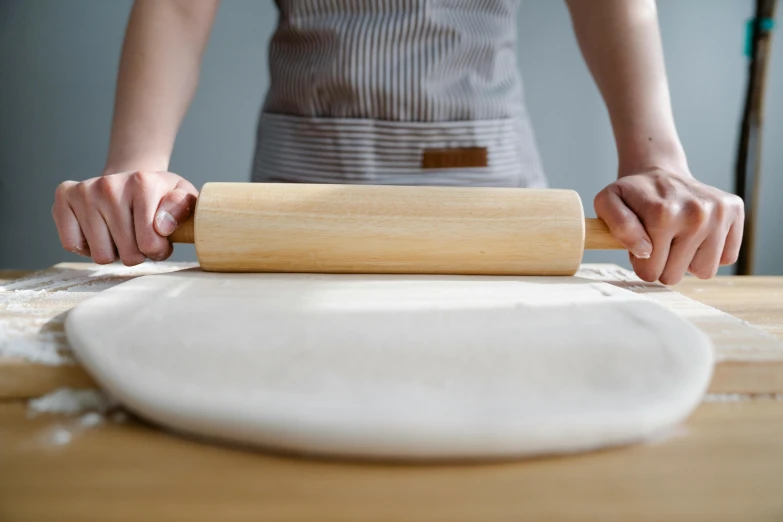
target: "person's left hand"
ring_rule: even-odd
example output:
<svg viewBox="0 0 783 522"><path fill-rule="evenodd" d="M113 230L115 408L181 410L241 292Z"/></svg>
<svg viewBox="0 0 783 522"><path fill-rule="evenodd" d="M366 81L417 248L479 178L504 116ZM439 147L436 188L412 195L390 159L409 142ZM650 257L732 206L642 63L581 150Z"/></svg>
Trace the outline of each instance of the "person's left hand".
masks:
<svg viewBox="0 0 783 522"><path fill-rule="evenodd" d="M656 169L622 177L602 190L595 198L594 205L597 215L606 222L613 236L630 251L631 263L637 275L650 283L657 280L668 285L677 284L687 271L702 279L711 278L716 274L719 266L731 264L737 260L742 238L744 219L744 205L741 198L700 182L689 175Z"/></svg>

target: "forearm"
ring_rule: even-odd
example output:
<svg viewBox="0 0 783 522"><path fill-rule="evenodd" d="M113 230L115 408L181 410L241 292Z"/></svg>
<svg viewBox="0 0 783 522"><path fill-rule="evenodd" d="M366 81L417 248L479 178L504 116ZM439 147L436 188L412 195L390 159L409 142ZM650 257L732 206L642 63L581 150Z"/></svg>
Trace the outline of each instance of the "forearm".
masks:
<svg viewBox="0 0 783 522"><path fill-rule="evenodd" d="M219 0L137 0L132 9L126 32L119 70L109 151L104 174L133 170L167 171L177 132L196 90L202 54L207 43Z"/></svg>
<svg viewBox="0 0 783 522"><path fill-rule="evenodd" d="M607 106L617 146L620 176L653 168L687 172L686 160L674 123L659 31L655 0L567 0L577 38L583 55Z"/></svg>

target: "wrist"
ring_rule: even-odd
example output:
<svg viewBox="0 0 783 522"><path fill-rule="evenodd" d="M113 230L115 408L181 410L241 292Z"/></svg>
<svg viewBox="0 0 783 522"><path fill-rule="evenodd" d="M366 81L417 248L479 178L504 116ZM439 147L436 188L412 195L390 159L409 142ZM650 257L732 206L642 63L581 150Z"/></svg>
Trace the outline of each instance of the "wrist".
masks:
<svg viewBox="0 0 783 522"><path fill-rule="evenodd" d="M109 158L102 172L102 176L126 172L144 171L151 172L168 172L169 164L168 158L140 157L128 157L126 158Z"/></svg>
<svg viewBox="0 0 783 522"><path fill-rule="evenodd" d="M642 172L654 170L661 170L691 176L684 150L678 138L663 138L659 139L651 135L643 135L623 142L618 142L618 178Z"/></svg>

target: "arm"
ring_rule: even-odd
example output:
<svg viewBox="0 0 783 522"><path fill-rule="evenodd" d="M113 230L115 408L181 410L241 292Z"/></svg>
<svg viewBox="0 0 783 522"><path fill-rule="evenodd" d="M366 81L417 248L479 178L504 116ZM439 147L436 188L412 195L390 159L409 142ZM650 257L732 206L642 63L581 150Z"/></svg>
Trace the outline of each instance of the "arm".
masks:
<svg viewBox="0 0 783 522"><path fill-rule="evenodd" d="M118 77L110 146L105 172L109 174L132 170L167 171L177 132L196 91L201 61L218 6L219 0L137 0L131 11L122 52Z"/></svg>
<svg viewBox="0 0 783 522"><path fill-rule="evenodd" d="M196 90L201 60L220 0L136 0L131 11L120 63L109 152L103 175L81 182L67 181L58 186L52 211L62 244L69 251L92 257L96 263L113 263L119 256L126 265L136 265L146 258L161 260L169 257L173 248L166 238L190 213L198 192L186 179L167 171L177 132Z"/></svg>
<svg viewBox="0 0 783 522"><path fill-rule="evenodd" d="M606 104L614 133L618 156L618 180L597 195L595 205L597 214L606 221L615 236L633 253L631 260L638 275L648 281L660 280L668 284L677 283L687 269L701 277L713 277L719 264L730 264L736 260L741 240L743 215L740 198L703 184L692 177L674 123L654 0L567 0L574 28L582 53Z"/></svg>
<svg viewBox="0 0 783 522"><path fill-rule="evenodd" d="M615 137L620 165L620 176L652 166L687 169L685 155L677 134L672 113L654 0L568 0L575 33L585 60L606 103Z"/></svg>

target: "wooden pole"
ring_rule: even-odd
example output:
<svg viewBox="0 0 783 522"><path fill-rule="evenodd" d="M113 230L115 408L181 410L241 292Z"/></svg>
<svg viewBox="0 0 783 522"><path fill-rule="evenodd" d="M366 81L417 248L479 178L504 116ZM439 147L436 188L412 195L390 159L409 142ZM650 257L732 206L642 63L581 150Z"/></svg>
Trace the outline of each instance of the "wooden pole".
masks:
<svg viewBox="0 0 783 522"><path fill-rule="evenodd" d="M752 22L752 31L749 48L749 79L747 88L735 174L735 192L745 201L745 217L744 237L735 272L739 275L749 275L753 273L756 236L756 222L761 159L761 135L763 119L763 107L767 68L771 48L772 32L774 25L774 16L777 0L756 0L755 17Z"/></svg>

